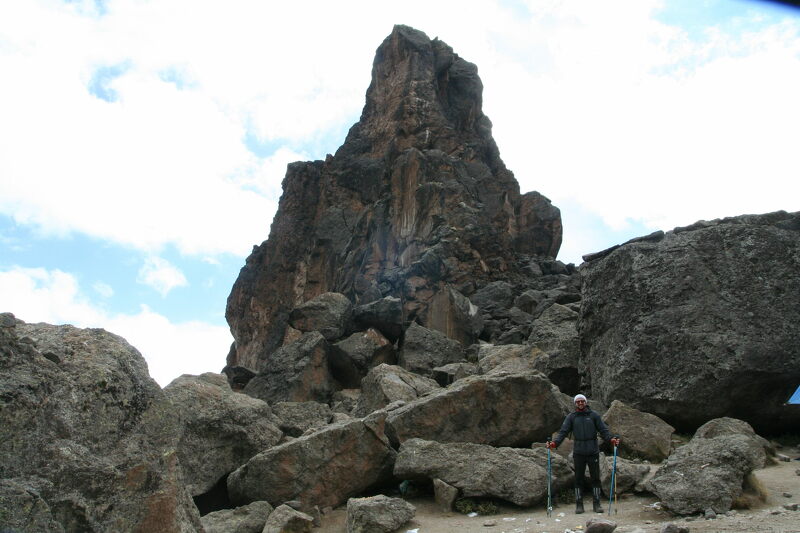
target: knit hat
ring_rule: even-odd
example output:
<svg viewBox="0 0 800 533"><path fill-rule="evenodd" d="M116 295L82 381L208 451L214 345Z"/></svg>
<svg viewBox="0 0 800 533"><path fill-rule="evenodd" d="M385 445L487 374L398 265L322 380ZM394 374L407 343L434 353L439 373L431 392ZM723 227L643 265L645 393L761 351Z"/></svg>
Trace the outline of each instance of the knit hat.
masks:
<svg viewBox="0 0 800 533"><path fill-rule="evenodd" d="M573 401L575 404L578 400L582 400L587 401L587 399L583 394L579 394L575 396Z"/></svg>

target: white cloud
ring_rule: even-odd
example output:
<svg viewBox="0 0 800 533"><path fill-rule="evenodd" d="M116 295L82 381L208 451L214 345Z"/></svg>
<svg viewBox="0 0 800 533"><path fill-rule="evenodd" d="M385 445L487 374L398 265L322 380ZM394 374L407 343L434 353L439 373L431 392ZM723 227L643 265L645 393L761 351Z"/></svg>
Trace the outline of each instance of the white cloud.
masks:
<svg viewBox="0 0 800 533"><path fill-rule="evenodd" d="M175 323L143 305L137 314L112 314L96 306L83 293L74 275L57 270L14 268L0 271L0 310L13 313L19 318L27 322L44 322L52 324L71 324L77 327L100 327L122 336L141 352L147 362L150 374L162 387L181 374L199 374L205 372L219 372L225 364L225 359L232 339L227 328L198 321Z"/></svg>
<svg viewBox="0 0 800 533"><path fill-rule="evenodd" d="M446 41L463 57L478 64L485 88L484 103L503 157L526 190L538 190L558 204L568 202L600 217L610 228L624 228L630 218L663 229L700 219L783 208L797 210L800 184L792 141L800 113L800 68L798 19L769 27L748 25L744 17L734 29L707 27L700 40L653 18L664 1L630 0L608 3L563 0L424 2L416 0L392 4L359 1L282 3L234 0L224 6L188 0L110 0L99 17L94 2L18 1L0 2L0 117L0 211L53 233L76 231L157 253L166 244L175 243L183 253L212 256L224 252L244 255L267 236L288 159L324 158L306 148L353 122L362 106L374 51L395 23L409 24ZM103 85L117 100L103 101L87 90L99 68L125 65ZM269 158L258 157L247 149L248 137L277 150Z"/></svg>
<svg viewBox="0 0 800 533"><path fill-rule="evenodd" d="M101 296L104 298L109 298L114 295L114 291L112 287L106 283L101 281L98 281L93 284L92 288Z"/></svg>
<svg viewBox="0 0 800 533"><path fill-rule="evenodd" d="M148 257L138 273L137 282L151 287L160 293L164 298L174 288L188 285L188 281L182 272L170 263L162 258L158 257Z"/></svg>

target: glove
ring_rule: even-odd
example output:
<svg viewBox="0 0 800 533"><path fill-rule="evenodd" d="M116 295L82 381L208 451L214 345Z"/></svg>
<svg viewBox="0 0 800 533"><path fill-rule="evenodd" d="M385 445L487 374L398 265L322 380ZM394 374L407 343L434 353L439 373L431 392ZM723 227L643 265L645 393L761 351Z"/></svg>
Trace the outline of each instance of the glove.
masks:
<svg viewBox="0 0 800 533"><path fill-rule="evenodd" d="M614 447L619 446L620 442L620 438L619 437L615 437L610 440L610 442Z"/></svg>
<svg viewBox="0 0 800 533"><path fill-rule="evenodd" d="M555 449L557 446L556 442L551 440L546 442L546 447L551 449Z"/></svg>

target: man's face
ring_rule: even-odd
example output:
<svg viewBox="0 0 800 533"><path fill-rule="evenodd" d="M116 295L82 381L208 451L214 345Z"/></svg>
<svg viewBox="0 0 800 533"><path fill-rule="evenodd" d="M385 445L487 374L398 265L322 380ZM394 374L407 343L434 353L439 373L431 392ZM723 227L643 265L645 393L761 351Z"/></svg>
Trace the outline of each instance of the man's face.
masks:
<svg viewBox="0 0 800 533"><path fill-rule="evenodd" d="M580 399L575 401L575 403L577 410L581 411L585 409L586 405L586 400Z"/></svg>

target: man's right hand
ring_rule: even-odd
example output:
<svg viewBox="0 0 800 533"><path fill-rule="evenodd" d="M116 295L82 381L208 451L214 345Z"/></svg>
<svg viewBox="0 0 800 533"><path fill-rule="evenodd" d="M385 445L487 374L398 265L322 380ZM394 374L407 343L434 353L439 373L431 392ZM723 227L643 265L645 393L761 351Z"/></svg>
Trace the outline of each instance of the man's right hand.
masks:
<svg viewBox="0 0 800 533"><path fill-rule="evenodd" d="M546 442L546 447L551 449L555 449L557 446L557 445L554 440L553 442L552 440Z"/></svg>

